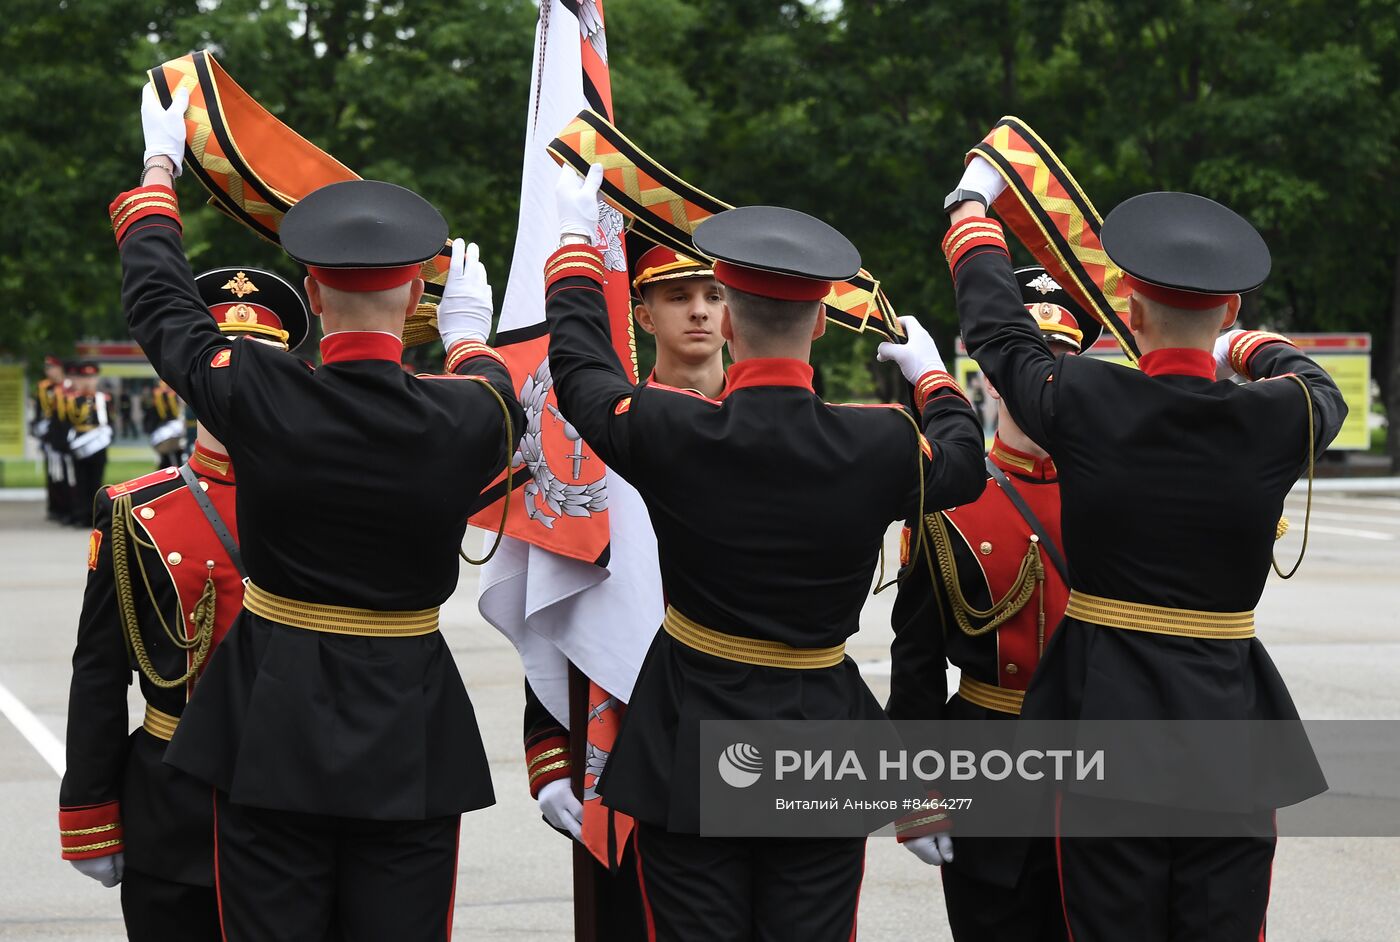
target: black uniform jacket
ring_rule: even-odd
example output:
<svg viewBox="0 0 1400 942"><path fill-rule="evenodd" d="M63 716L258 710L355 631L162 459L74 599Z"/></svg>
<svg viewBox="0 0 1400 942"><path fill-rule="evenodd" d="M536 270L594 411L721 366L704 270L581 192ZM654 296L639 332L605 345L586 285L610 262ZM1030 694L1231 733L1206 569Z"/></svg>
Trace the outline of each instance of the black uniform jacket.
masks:
<svg viewBox="0 0 1400 942"><path fill-rule="evenodd" d="M173 216L156 214L128 223L119 240L123 267L123 302L130 330L160 374L229 450L239 472L238 507L244 564L253 585L298 601L380 610L419 610L438 606L456 590L459 549L470 513L517 443L504 440L502 408L488 389L460 374L484 376L507 403L517 437L524 425L505 365L486 355L463 359L452 376L419 378L403 372L398 338L372 333L348 333L325 338L319 370L278 348L244 338L232 342L216 328L196 289ZM172 764L228 793L233 802L274 809L387 820L422 819L483 807L494 800L474 712L441 632L411 637L348 636L286 626L245 612L212 659L166 756Z"/></svg>
<svg viewBox="0 0 1400 942"><path fill-rule="evenodd" d="M242 608L242 579L175 468L170 468L99 491L95 503L95 523L90 545L88 576L74 654L68 709L65 771L60 792L60 829L75 831L104 826L111 830L63 837L66 858L125 852L127 867L175 882L213 886L213 825L210 787L162 762L168 742L142 726L129 733L127 694L134 671L145 702L170 717L181 717L193 682L159 687L142 674L122 626L112 550L113 499L130 494L132 528L126 543L128 584L140 635L154 672L168 681L187 674L193 652L173 644L160 620L175 633L191 639L196 634L189 617L211 578L214 584L214 639L222 638ZM200 448L189 462L224 522L237 535L234 477L230 464ZM88 852L71 850L119 839L117 843Z"/></svg>
<svg viewBox="0 0 1400 942"><path fill-rule="evenodd" d="M986 611L1016 588L1034 531L998 483L990 480L982 496L970 504L940 512L940 533L926 519L923 548L904 565L891 618L895 636L891 649L890 695L886 708L891 719L903 721L1014 721L1017 713L972 702L956 692L949 698L946 669L949 663L958 667L962 676L1005 691L1023 694L1038 665L1045 646L1062 617L1069 589L1046 551L1039 549L1044 575L1017 611L995 628L987 629L989 619L966 614L967 629L953 612L952 594L959 591L969 606ZM1057 546L1062 545L1058 475L1053 459L1018 452L997 439L988 458L1003 471ZM958 836L953 815L957 854L950 865L975 878L1014 887L1023 869L1028 838ZM955 587L937 562L936 542L942 542L958 577Z"/></svg>
<svg viewBox="0 0 1400 942"><path fill-rule="evenodd" d="M609 337L599 262L593 266L552 263L546 289L551 365L561 409L593 449L641 492L656 534L663 585L668 604L712 631L808 648L838 645L854 633L888 523L916 515L921 481L928 510L974 500L984 485L980 425L952 380L933 384L922 414L926 440L903 408L826 405L812 390L810 365L792 359L753 359L733 365L721 401L655 384L632 385L617 362ZM698 722L703 719L856 719L884 717L850 658L833 668L805 670L752 666L697 652L660 631L647 656L599 789L612 808L675 831L698 831Z"/></svg>
<svg viewBox="0 0 1400 942"><path fill-rule="evenodd" d="M1309 417L1304 391L1284 373L1300 376L1310 389L1315 450L1320 453L1338 432L1347 409L1332 378L1284 339L1245 335L1253 351L1243 364L1254 383L1215 381L1213 358L1203 351L1160 350L1143 358L1141 371L1087 357L1053 356L1025 313L1006 251L983 247L952 259L962 331L969 351L1001 393L1019 427L1053 456L1060 475L1063 537L1073 589L1110 599L1210 612L1252 611L1263 593L1284 499L1307 464ZM1296 720L1297 712L1282 680L1259 639L1202 639L1104 627L1068 618L1052 637L1027 696L1022 718L1106 720ZM1262 810L1296 802L1326 788L1306 740L1297 750L1241 763L1237 807L1217 810ZM1172 794L1122 797L1176 805Z"/></svg>

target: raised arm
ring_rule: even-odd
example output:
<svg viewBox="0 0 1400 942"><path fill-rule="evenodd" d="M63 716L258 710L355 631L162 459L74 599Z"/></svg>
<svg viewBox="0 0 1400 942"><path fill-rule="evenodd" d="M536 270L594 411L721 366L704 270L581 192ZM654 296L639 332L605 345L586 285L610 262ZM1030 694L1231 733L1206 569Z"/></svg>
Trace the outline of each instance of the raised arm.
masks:
<svg viewBox="0 0 1400 942"><path fill-rule="evenodd" d="M169 109L162 109L149 84L143 94L141 114L147 145L143 185L120 195L109 209L123 265L122 301L130 332L159 374L194 410L204 424L220 439L231 440L229 424L233 381L237 368L236 346L218 330L198 292L182 245L180 217L172 181L179 171L184 141L184 115L189 93L178 91Z"/></svg>
<svg viewBox="0 0 1400 942"><path fill-rule="evenodd" d="M603 171L596 164L584 180L568 167L563 168L556 191L561 227L561 247L547 260L545 275L545 305L549 334L549 364L560 409L590 447L608 464L625 475L630 465L629 397L637 392L614 351L603 283L606 270L600 252L591 245L591 235L597 219L597 192Z"/></svg>
<svg viewBox="0 0 1400 942"><path fill-rule="evenodd" d="M902 505L901 514L907 518L916 518L921 511L919 495L922 489L922 510L932 511L968 503L979 497L986 483L983 449L983 433L975 412L954 379L948 372L933 340L916 318L905 316L900 319L908 339L903 343L886 342L879 345L877 356L879 360L896 362L913 387L923 435L920 445L924 452L923 481L913 481Z"/></svg>
<svg viewBox="0 0 1400 942"><path fill-rule="evenodd" d="M492 424L497 421L499 406L503 404L510 419L513 441L504 442L505 455L513 454L523 434L525 421L508 367L503 357L486 343L493 321L493 293L475 243L467 244L460 238L453 242L443 295L437 314L439 331L446 353L445 367L448 374L478 381L462 385L462 396L481 399Z"/></svg>
<svg viewBox="0 0 1400 942"><path fill-rule="evenodd" d="M942 245L955 282L956 302L962 336L971 357L994 384L1018 425L1037 443L1049 451L1054 434L1054 377L1058 362L1045 343L1040 331L1024 308L1000 223L981 214L980 205L966 202L953 215L954 223Z"/></svg>
<svg viewBox="0 0 1400 942"><path fill-rule="evenodd" d="M1314 413L1315 448L1319 454L1336 438L1348 413L1348 408L1336 383L1324 369L1297 348L1287 337L1269 332L1250 330L1235 330L1222 335L1217 341L1214 353L1221 373L1227 369L1251 381L1278 378L1289 374L1296 375L1307 383Z"/></svg>

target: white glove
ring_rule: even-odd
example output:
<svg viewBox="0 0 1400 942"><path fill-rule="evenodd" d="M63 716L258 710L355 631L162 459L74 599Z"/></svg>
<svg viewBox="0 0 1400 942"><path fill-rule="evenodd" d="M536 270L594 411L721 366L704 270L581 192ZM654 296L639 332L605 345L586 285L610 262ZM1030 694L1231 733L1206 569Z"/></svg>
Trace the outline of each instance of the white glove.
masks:
<svg viewBox="0 0 1400 942"><path fill-rule="evenodd" d="M940 866L953 860L953 847L952 838L946 834L931 834L909 840L903 843L904 847L925 863L934 866Z"/></svg>
<svg viewBox="0 0 1400 942"><path fill-rule="evenodd" d="M984 157L977 155L969 162L959 183L958 187L972 190L986 197L988 208L999 197L1006 187L1006 180Z"/></svg>
<svg viewBox="0 0 1400 942"><path fill-rule="evenodd" d="M111 855L92 858L72 860L70 862L74 868L84 875L96 880L106 887L110 888L121 882L124 870L124 855L121 851Z"/></svg>
<svg viewBox="0 0 1400 942"><path fill-rule="evenodd" d="M910 383L914 383L927 372L936 370L941 371L947 370L943 360L932 338L915 317L906 315L898 318L905 330L907 339L905 343L887 341L880 344L877 350L877 359L882 362L892 361L898 364L904 376Z"/></svg>
<svg viewBox="0 0 1400 942"><path fill-rule="evenodd" d="M1244 332L1241 328L1223 333L1216 339L1213 352L1216 365L1216 376L1217 380L1227 379L1232 377L1234 373L1230 360L1230 349L1236 337Z"/></svg>
<svg viewBox="0 0 1400 942"><path fill-rule="evenodd" d="M556 183L556 206L561 238L567 235L583 236L592 244L596 237L599 217L598 194L603 175L602 165L594 163L590 168L587 177L580 178L573 168L567 165L563 166Z"/></svg>
<svg viewBox="0 0 1400 942"><path fill-rule="evenodd" d="M140 113L145 145L143 164L156 156L167 156L174 164L174 176L180 176L186 138L185 113L188 107L189 90L182 88L174 92L171 106L167 109L162 107L152 85L148 83L143 89Z"/></svg>
<svg viewBox="0 0 1400 942"><path fill-rule="evenodd" d="M451 258L442 297L437 310L438 328L444 347L449 349L456 343L464 340L485 341L491 330L493 315L493 295L484 267L479 261L479 249L476 243L467 244L460 238L452 242Z"/></svg>
<svg viewBox="0 0 1400 942"><path fill-rule="evenodd" d="M583 811L581 803L574 794L569 779L565 778L549 782L541 788L537 799L540 810L546 821L555 828L566 831L576 839L581 839L581 826Z"/></svg>

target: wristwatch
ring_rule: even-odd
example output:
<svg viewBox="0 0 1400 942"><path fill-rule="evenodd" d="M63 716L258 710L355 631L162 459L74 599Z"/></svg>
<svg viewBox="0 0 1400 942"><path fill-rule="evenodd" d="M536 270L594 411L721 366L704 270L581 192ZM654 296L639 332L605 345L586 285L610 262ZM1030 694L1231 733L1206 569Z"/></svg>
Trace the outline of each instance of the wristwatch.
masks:
<svg viewBox="0 0 1400 942"><path fill-rule="evenodd" d="M959 203L970 200L981 203L985 208L989 206L990 200L983 194L972 189L959 187L950 192L946 197L942 208L946 213Z"/></svg>

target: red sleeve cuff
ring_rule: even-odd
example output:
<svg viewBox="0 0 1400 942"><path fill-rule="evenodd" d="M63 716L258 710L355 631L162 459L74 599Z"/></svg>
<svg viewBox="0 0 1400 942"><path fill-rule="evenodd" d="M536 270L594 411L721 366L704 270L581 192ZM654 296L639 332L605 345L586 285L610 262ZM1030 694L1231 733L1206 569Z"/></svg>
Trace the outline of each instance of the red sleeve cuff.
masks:
<svg viewBox="0 0 1400 942"><path fill-rule="evenodd" d="M62 858L66 860L79 860L112 855L123 851L123 838L119 802L113 801L90 806L61 807L59 811L59 823Z"/></svg>
<svg viewBox="0 0 1400 942"><path fill-rule="evenodd" d="M149 185L130 190L118 196L109 207L109 214L118 245L136 222L157 215L174 221L176 229L181 227L178 205L174 191L167 186Z"/></svg>
<svg viewBox="0 0 1400 942"><path fill-rule="evenodd" d="M592 246L583 244L572 244L559 247L547 260L545 267L545 286L547 290L557 281L570 277L586 277L601 284L604 280L606 272L601 252Z"/></svg>
<svg viewBox="0 0 1400 942"><path fill-rule="evenodd" d="M967 397L957 382L948 372L935 370L925 373L915 384L915 404L918 411L922 412L929 400L949 391L966 401Z"/></svg>
<svg viewBox="0 0 1400 942"><path fill-rule="evenodd" d="M1255 379L1249 369L1250 362L1254 355L1265 346L1276 343L1281 343L1296 346L1289 338L1275 333L1251 330L1238 334L1230 346L1230 365L1235 372L1251 380Z"/></svg>
<svg viewBox="0 0 1400 942"><path fill-rule="evenodd" d="M949 231L943 240L942 247L950 268L955 276L959 264L979 249L989 249L999 250L1009 258L1009 252L1000 223L988 217L971 217L960 222Z"/></svg>
<svg viewBox="0 0 1400 942"><path fill-rule="evenodd" d="M506 362L500 353L482 341L469 340L456 342L447 352L445 365L448 373L455 373L456 369L469 359L480 356L488 356L506 367Z"/></svg>
<svg viewBox="0 0 1400 942"><path fill-rule="evenodd" d="M561 735L544 738L528 746L526 750L527 771L531 796L537 798L540 790L548 783L570 776L572 769L569 746L567 737Z"/></svg>

